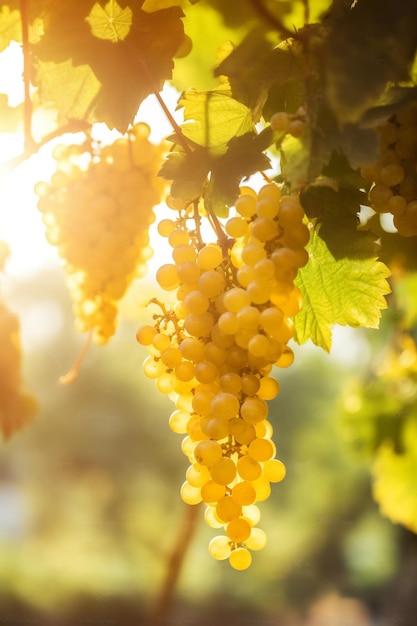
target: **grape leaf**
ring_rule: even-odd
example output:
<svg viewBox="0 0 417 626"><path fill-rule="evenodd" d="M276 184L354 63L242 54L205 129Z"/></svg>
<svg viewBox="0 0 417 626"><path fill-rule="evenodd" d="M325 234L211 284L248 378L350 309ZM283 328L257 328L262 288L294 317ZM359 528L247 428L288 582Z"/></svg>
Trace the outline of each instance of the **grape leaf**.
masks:
<svg viewBox="0 0 417 626"><path fill-rule="evenodd" d="M240 45L233 50L218 66L214 71L217 76L224 75L228 77L233 97L248 106L253 112L253 117L257 121L263 112L263 107L268 97L268 93L273 84L283 90L288 82L296 80L304 81L304 68L301 57L295 53L293 45L284 42L273 49L273 43L262 28L251 31L245 38ZM272 111L284 110L279 108Z"/></svg>
<svg viewBox="0 0 417 626"><path fill-rule="evenodd" d="M400 0L396 2L389 0L368 0L355 3L350 7L348 3L340 19L335 19L321 53L321 60L327 101L330 107L341 122L355 122L360 120L365 111L376 103L388 84L410 79L407 70L415 55L417 43L417 30L410 27L410 23L417 23L417 3L413 0Z"/></svg>
<svg viewBox="0 0 417 626"><path fill-rule="evenodd" d="M115 43L120 40L123 41L129 33L132 23L133 12L129 6L123 9L120 6L115 0L110 0L103 8L98 2L93 6L86 20L90 25L92 34L99 39L109 40Z"/></svg>
<svg viewBox="0 0 417 626"><path fill-rule="evenodd" d="M295 318L295 339L301 345L310 339L317 345L329 352L331 348L331 327L336 324L358 327L378 328L381 310L387 306L384 296L391 291L386 279L390 274L389 269L382 263L374 258L364 260L347 258L336 260L329 250L326 244L315 231L312 231L308 249L310 256L309 263L299 271L296 282L301 291L303 299L303 306Z"/></svg>
<svg viewBox="0 0 417 626"><path fill-rule="evenodd" d="M228 208L234 204L238 195L239 187L242 179L260 171L269 169L270 165L269 159L263 152L272 142L272 133L269 127L259 134L248 133L239 137L232 138L228 143L227 152L219 157L213 162L210 179L205 197L205 202L211 211L220 217L228 217Z"/></svg>
<svg viewBox="0 0 417 626"><path fill-rule="evenodd" d="M205 148L198 147L190 153L186 153L176 146L176 150L170 153L161 168L159 175L168 180L172 180L171 193L174 197L180 198L185 201L191 201L201 196L204 183L210 170L213 159Z"/></svg>
<svg viewBox="0 0 417 626"><path fill-rule="evenodd" d="M44 102L46 92L50 104L59 103L68 119L74 119L80 110L83 117L75 119L85 119L90 122L104 122L111 128L115 127L122 132L126 131L135 116L140 103L172 75L173 56L184 40L181 9L173 7L152 13L146 13L140 9L141 2L135 3L130 30L123 40L114 42L108 39L100 39L92 34L90 26L86 20L95 3L91 0L80 3L51 1L45 20L45 33L37 44L32 46L35 71L34 81L39 88ZM81 109L77 104L80 100L84 102ZM52 66L53 62L58 65L54 71ZM64 80L67 84L62 95ZM60 74L61 68L64 73L64 79Z"/></svg>
<svg viewBox="0 0 417 626"><path fill-rule="evenodd" d="M417 419L408 419L403 429L404 451L399 454L395 452L391 443L388 439L377 451L372 470L374 480L373 485L373 496L379 504L381 514L386 516L395 523L400 523L417 534Z"/></svg>
<svg viewBox="0 0 417 626"><path fill-rule="evenodd" d="M12 40L21 41L21 29L20 10L11 8L6 5L2 5L0 12L0 52L4 50L9 45Z"/></svg>
<svg viewBox="0 0 417 626"><path fill-rule="evenodd" d="M181 127L184 136L199 145L208 148L214 153L220 153L225 152L227 143L234 137L239 137L253 130L251 111L246 106L235 100L229 95L220 91L199 92L192 89L183 94L179 101L179 106L184 107L184 123Z"/></svg>
<svg viewBox="0 0 417 626"><path fill-rule="evenodd" d="M343 159L333 158L325 171L334 175L329 182L337 185L336 189L322 183L322 178L318 179L300 194L301 203L308 217L316 220L316 230L321 238L325 241L330 252L336 259L347 258L374 258L378 253L377 235L369 230L358 230L358 216L362 204L366 204L366 195L360 188L360 176L352 170L342 168ZM340 182L344 176L347 181L349 176L352 183L356 181L356 185L345 185ZM328 182L325 177L323 183Z"/></svg>

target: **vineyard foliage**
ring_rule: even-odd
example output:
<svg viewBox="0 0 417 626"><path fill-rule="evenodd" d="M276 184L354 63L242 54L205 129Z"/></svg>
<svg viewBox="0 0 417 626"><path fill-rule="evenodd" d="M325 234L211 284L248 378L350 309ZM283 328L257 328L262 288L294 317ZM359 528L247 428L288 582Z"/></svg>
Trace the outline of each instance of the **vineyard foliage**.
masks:
<svg viewBox="0 0 417 626"><path fill-rule="evenodd" d="M72 2L65 0L0 1L0 52L19 41L23 50L25 102L10 107L7 94L0 94L0 132L25 132L25 152L5 163L4 174L63 134L74 133L73 143L54 147L56 170L50 181L39 181L36 191L48 241L59 249L73 302L77 331L93 333L93 340L104 345L116 331L119 304L133 280L139 280L151 252L148 228L156 218L160 235L172 246L173 263L161 266L156 277L163 290L177 294L173 305L154 299L156 325L138 331L138 341L150 349L144 372L156 381L159 390L172 396L176 409L170 428L190 439L182 447L193 469L182 489L183 499L191 505L203 499L211 510L210 525L227 529L210 548L214 558L228 558L235 569L246 569L251 559L247 547L260 548L265 539L246 509L269 495L269 483L281 481L286 471L275 456L266 403L279 393L273 379L276 368L292 364L291 339L300 345L309 341L330 352L334 325L378 329L382 311L388 307L386 347L378 350L368 378L347 391L343 407L343 432L371 466L374 494L382 513L417 533L417 301L416 297L417 187L417 4L412 0L295 0L199 0L120 0ZM0 427L6 438L27 423L37 406L21 387L18 321L4 302L0 306ZM148 96L164 109L173 131L159 147L148 141L150 120L137 120L137 110ZM179 125L160 94L167 84L178 89L177 110L183 114ZM115 143L103 147L94 137L95 125L101 122L118 134ZM253 174L265 178L258 194L250 188ZM42 111L52 121L46 133L38 122ZM162 199L172 211L172 217L157 213ZM0 249L2 271L7 271L7 246Z"/></svg>

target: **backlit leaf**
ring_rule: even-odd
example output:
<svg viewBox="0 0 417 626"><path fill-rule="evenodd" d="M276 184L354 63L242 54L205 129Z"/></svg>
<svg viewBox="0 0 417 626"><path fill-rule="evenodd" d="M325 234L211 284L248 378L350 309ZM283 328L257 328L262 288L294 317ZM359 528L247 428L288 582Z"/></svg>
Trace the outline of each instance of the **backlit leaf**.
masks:
<svg viewBox="0 0 417 626"><path fill-rule="evenodd" d="M132 23L133 13L129 6L123 9L120 6L115 0L110 0L103 8L98 2L94 5L86 19L90 25L92 34L99 39L109 40L115 43L120 40L123 41L129 33Z"/></svg>
<svg viewBox="0 0 417 626"><path fill-rule="evenodd" d="M8 6L2 6L0 9L0 52L6 48L12 40L19 41L21 40L21 28L20 11L16 9L12 9Z"/></svg>
<svg viewBox="0 0 417 626"><path fill-rule="evenodd" d="M224 152L226 144L234 137L238 137L253 130L251 112L246 106L235 100L230 95L217 91L200 92L193 90L189 90L181 97L179 104L184 107L184 118L185 122L182 127L183 134L192 141L215 152Z"/></svg>
<svg viewBox="0 0 417 626"><path fill-rule="evenodd" d="M163 82L172 76L173 56L184 40L184 30L181 20L182 12L177 6L147 14L135 5L129 31L125 34L116 29L118 40L103 39L93 35L86 20L95 3L91 0L81 3L55 3L45 23L45 32L38 44L33 46L34 65L36 72L34 80L40 91L43 104L47 92L49 104L63 106L63 116L91 121L104 122L124 133L134 118L141 103L150 93L162 87ZM59 64L65 70L65 76L60 76ZM81 111L84 117L78 118L76 111ZM121 35L125 36L124 41L119 40ZM78 106L81 98L83 106ZM123 29L127 25L125 19Z"/></svg>
<svg viewBox="0 0 417 626"><path fill-rule="evenodd" d="M331 329L336 324L357 327L378 328L381 310L387 306L384 296L391 291L386 279L390 274L388 268L382 263L374 258L364 259L351 259L345 258L337 260L330 252L325 242L313 230L308 248L310 259L306 266L299 271L296 282L302 293L303 299L303 306L295 318L295 333L297 342L303 344L309 340L330 352L332 342Z"/></svg>

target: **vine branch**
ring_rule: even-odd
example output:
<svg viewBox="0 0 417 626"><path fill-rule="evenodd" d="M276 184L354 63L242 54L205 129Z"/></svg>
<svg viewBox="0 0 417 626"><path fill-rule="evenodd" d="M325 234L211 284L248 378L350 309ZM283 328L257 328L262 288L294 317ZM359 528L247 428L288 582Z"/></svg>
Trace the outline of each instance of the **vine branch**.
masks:
<svg viewBox="0 0 417 626"><path fill-rule="evenodd" d="M38 151L49 142L66 133L74 133L84 131L91 128L91 124L83 120L70 120L67 124L55 129L46 135L38 142L32 141L31 145L26 145L23 153L10 160L3 165L0 170L0 177L8 174Z"/></svg>
<svg viewBox="0 0 417 626"><path fill-rule="evenodd" d="M34 141L32 134L32 122L33 106L30 91L31 63L29 36L29 0L20 0L21 25L22 29L23 72L24 92L24 117L23 121L24 129L24 146L25 152L29 152L33 149Z"/></svg>
<svg viewBox="0 0 417 626"><path fill-rule="evenodd" d="M168 614L173 600L185 557L195 532L200 511L200 505L185 505L185 513L176 542L172 551L167 560L167 567L165 577L155 604L148 621L147 626L160 626L163 622L164 617Z"/></svg>
<svg viewBox="0 0 417 626"><path fill-rule="evenodd" d="M144 60L140 58L140 66L152 90L153 95L156 97L164 113L177 136L179 142L186 153L190 154L192 151L185 136L183 135L182 130L171 113L164 101L161 95L157 84L148 66Z"/></svg>

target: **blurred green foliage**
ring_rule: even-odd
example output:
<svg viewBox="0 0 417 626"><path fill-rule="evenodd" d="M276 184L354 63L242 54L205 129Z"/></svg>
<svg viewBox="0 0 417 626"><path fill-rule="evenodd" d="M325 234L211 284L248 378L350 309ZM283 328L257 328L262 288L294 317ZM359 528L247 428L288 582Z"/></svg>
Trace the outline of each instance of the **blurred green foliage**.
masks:
<svg viewBox="0 0 417 626"><path fill-rule="evenodd" d="M53 615L74 615L94 603L97 616L104 606L111 616L125 607L135 607L139 614L150 609L164 578L168 557L184 522L184 507L178 495L188 462L180 450L181 437L172 433L167 422L174 405L154 390L154 384L140 373L145 352L135 341L136 322L126 319L107 348L91 347L72 386L60 386L57 382L82 347L83 339L73 331L70 303L60 271L53 271L14 286L8 298L21 318L25 356L25 379L28 389L37 395L41 409L33 424L0 449L0 582L2 607L13 601ZM332 357L316 348L297 348L295 367L277 372L282 391L270 409L279 456L289 467L284 483L274 486L271 498L261 504L261 525L268 534L268 546L256 556L250 571L240 574L208 556L207 543L217 532L205 526L202 517L181 574L174 613L190 605L197 613L203 608L244 616L301 615L311 610L311 603L326 593L350 595L365 601L383 592L398 573L401 563L400 530L379 516L371 497L368 465L353 455L340 436L339 408L342 391L352 375L352 361L344 363L343 344ZM368 344L361 334L357 350ZM359 369L365 372L368 362L363 357ZM144 314L136 310L138 324Z"/></svg>

